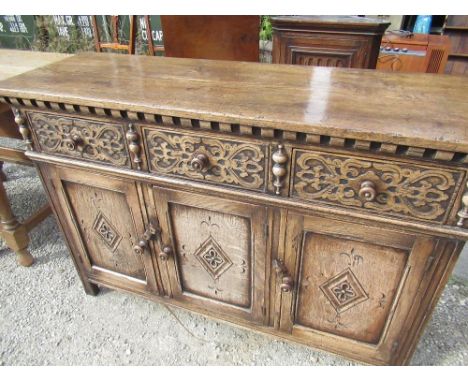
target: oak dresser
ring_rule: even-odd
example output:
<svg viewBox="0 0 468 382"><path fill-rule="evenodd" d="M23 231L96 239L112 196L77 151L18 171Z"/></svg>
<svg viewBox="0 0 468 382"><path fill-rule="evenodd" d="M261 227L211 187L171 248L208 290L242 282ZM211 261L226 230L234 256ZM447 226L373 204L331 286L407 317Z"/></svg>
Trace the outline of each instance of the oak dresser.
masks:
<svg viewBox="0 0 468 382"><path fill-rule="evenodd" d="M103 54L81 54L0 82L0 100L17 109L16 121L29 149L26 154L35 163L87 294L97 294L99 285L137 294L158 302L179 306L239 325L374 364L407 364L468 235L467 155L468 151L467 100L468 80L462 77L424 74L386 73L364 70Z"/></svg>

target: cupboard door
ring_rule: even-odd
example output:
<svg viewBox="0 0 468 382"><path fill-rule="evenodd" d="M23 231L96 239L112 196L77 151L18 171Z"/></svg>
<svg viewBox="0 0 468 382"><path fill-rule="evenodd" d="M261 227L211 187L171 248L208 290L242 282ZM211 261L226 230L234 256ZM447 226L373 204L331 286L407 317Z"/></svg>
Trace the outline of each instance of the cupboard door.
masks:
<svg viewBox="0 0 468 382"><path fill-rule="evenodd" d="M244 319L250 321L262 321L265 288L266 220L266 208L245 203L215 197L153 187L154 204L162 228L160 248L162 253L160 267L166 269L169 287L167 293L173 297L211 312ZM170 255L166 259L164 246Z"/></svg>
<svg viewBox="0 0 468 382"><path fill-rule="evenodd" d="M59 213L67 239L70 243L73 253L84 266L85 276L91 281L97 283L101 282L133 291L148 292L158 292L150 251L145 249L140 255L136 253L133 248L143 236L145 229L138 196L137 185L133 182L122 179L75 169L71 171L66 168L49 168L54 173L48 178L52 180L57 196Z"/></svg>
<svg viewBox="0 0 468 382"><path fill-rule="evenodd" d="M291 270L294 287L290 293L280 292L282 296L280 327L294 336L312 344L325 347L341 353L358 354L365 360L376 363L390 362L401 349L409 328L406 321L412 308L417 306L421 298L418 290L432 260L437 240L381 228L323 218L303 216L289 213L285 247L285 268Z"/></svg>

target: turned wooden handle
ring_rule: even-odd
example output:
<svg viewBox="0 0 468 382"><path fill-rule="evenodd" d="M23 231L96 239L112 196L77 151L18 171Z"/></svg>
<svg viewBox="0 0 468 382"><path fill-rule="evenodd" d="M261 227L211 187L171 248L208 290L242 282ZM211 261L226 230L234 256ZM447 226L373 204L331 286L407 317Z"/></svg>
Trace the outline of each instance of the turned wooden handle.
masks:
<svg viewBox="0 0 468 382"><path fill-rule="evenodd" d="M172 254L172 247L168 246L164 246L162 249L162 251L159 255L160 259L164 261L166 261Z"/></svg>
<svg viewBox="0 0 468 382"><path fill-rule="evenodd" d="M133 251L138 255L142 255L147 247L148 247L148 242L153 239L158 235L160 231L159 228L156 228L150 223L147 228L143 235L143 238L139 240L137 244L133 247Z"/></svg>
<svg viewBox="0 0 468 382"><path fill-rule="evenodd" d="M374 182L370 181L363 181L361 185L359 192L359 197L364 200L369 202L374 200L377 194L376 189Z"/></svg>
<svg viewBox="0 0 468 382"><path fill-rule="evenodd" d="M197 171L201 171L206 168L209 162L209 159L207 155L203 153L197 153L199 154L195 154L191 161L191 166L193 170Z"/></svg>
<svg viewBox="0 0 468 382"><path fill-rule="evenodd" d="M280 288L282 292L290 292L293 288L293 281L291 277L289 276L283 276L281 281Z"/></svg>
<svg viewBox="0 0 468 382"><path fill-rule="evenodd" d="M280 281L280 288L282 292L288 292L292 291L294 284L292 277L289 274L285 265L282 260L277 259L273 259L273 266L275 269L278 277Z"/></svg>

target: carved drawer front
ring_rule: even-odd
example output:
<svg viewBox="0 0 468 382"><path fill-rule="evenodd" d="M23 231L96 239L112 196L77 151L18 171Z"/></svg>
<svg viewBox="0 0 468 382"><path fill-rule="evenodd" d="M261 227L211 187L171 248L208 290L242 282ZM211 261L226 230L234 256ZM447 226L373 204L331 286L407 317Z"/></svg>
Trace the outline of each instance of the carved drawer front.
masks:
<svg viewBox="0 0 468 382"><path fill-rule="evenodd" d="M185 133L178 133L142 127L148 158L150 172L161 174L188 178L252 190L265 191L267 183L267 171L268 145L240 139L227 139L210 136L204 136Z"/></svg>
<svg viewBox="0 0 468 382"><path fill-rule="evenodd" d="M47 153L82 159L124 167L131 167L130 159L127 147L125 133L123 125L93 120L39 112L28 112L30 124L35 140L39 146L40 150Z"/></svg>
<svg viewBox="0 0 468 382"><path fill-rule="evenodd" d="M452 207L463 177L463 172L446 168L434 168L426 166L372 159L367 159L296 149L293 155L293 169L290 193L291 197L315 202L345 206L349 208L365 209L369 211L387 215L402 216L421 220L445 223Z"/></svg>
<svg viewBox="0 0 468 382"><path fill-rule="evenodd" d="M418 288L422 287L421 281L433 262L436 240L409 235L391 230L373 228L366 225L340 222L328 219L289 214L286 244L286 269L297 270L293 278L295 288L293 292L283 293L282 319L281 326L295 336L312 341L321 341L322 346L330 347L337 351L355 351L365 356L387 363L396 355L408 332L406 319L412 307L421 302L422 296L417 295Z"/></svg>
<svg viewBox="0 0 468 382"><path fill-rule="evenodd" d="M167 262L168 278L173 297L202 307L216 314L220 313L242 318L249 321L259 321L263 319L262 307L264 298L265 270L265 256L266 240L264 228L266 221L266 208L212 197L186 193L180 191L174 192L154 186L153 193L162 229L162 245L171 248L169 257L163 256L163 262Z"/></svg>
<svg viewBox="0 0 468 382"><path fill-rule="evenodd" d="M56 168L55 176L51 171L55 188L59 202L60 215L65 222L66 238L71 244L74 254L84 266L87 274L90 279L116 284L130 290L157 293L157 288L149 249L137 254L134 249L144 234L146 228L141 215L137 191L135 183L112 177L102 176L79 170L70 171L65 168Z"/></svg>

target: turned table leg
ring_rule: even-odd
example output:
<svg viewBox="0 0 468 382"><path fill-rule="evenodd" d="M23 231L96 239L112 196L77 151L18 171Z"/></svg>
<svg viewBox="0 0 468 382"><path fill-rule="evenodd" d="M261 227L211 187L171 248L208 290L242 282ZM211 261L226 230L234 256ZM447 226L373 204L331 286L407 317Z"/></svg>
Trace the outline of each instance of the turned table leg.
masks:
<svg viewBox="0 0 468 382"><path fill-rule="evenodd" d="M30 266L35 261L27 249L29 242L28 233L26 227L18 222L12 211L2 180L0 180L0 225L1 227L0 232L8 247L16 253L18 263L23 266Z"/></svg>
<svg viewBox="0 0 468 382"><path fill-rule="evenodd" d="M4 161L0 161L0 181L4 182L5 181L7 180L6 176L3 170Z"/></svg>

